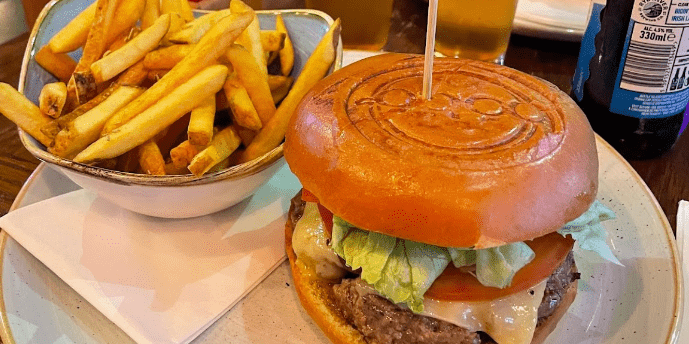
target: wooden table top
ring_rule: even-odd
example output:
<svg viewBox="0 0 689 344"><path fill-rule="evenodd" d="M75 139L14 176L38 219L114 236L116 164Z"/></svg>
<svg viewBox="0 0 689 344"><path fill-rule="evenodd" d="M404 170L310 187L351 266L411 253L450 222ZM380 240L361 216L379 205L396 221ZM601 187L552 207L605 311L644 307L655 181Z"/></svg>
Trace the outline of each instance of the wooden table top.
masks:
<svg viewBox="0 0 689 344"><path fill-rule="evenodd" d="M513 35L507 53L505 64L509 66L552 82L568 94L571 89L571 80L575 67L579 49L579 43L554 41ZM641 161L630 161L630 163L647 184L657 199L674 230L678 203L682 199L689 200L689 134L685 134L670 152L659 158ZM0 215L4 215L9 209L21 187L37 165L40 162L24 149L18 138L16 128L10 121L0 115ZM396 0L393 14L391 30L385 50L403 52L422 53L425 39L426 3L416 0ZM25 34L0 46L0 80L17 87L22 57L29 35Z"/></svg>

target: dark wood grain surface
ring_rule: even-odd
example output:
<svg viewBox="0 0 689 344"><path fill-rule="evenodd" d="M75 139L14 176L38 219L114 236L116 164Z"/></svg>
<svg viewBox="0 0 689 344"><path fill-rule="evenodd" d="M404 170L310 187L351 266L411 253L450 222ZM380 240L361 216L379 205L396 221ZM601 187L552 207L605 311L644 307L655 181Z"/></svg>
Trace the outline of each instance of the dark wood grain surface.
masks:
<svg viewBox="0 0 689 344"><path fill-rule="evenodd" d="M571 88L571 78L573 74L579 49L579 43L554 41L513 35L505 61L506 65L550 81L568 93ZM652 191L674 229L678 202L682 199L689 199L689 134L685 134L670 152L659 158L648 160L630 162ZM5 214L25 181L39 162L23 148L18 138L15 126L0 115L0 215ZM423 1L413 0L396 0L388 42L384 49L390 51L419 53L423 52L427 6ZM0 46L0 81L8 83L16 87L18 83L22 56L28 39L28 33Z"/></svg>

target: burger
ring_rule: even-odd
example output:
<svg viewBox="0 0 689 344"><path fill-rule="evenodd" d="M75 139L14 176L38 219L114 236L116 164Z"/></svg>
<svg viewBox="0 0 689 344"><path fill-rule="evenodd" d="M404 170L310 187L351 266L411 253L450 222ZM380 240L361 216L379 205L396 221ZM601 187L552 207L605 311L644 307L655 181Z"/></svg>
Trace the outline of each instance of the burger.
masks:
<svg viewBox="0 0 689 344"><path fill-rule="evenodd" d="M615 215L595 200L598 186L598 163L594 134L584 114L563 92L547 82L503 66L461 59L435 59L431 100L422 98L423 56L385 53L345 67L322 80L307 94L290 120L284 146L284 157L304 188L293 200L286 229L286 247L298 296L305 310L333 343L487 343L510 344L541 343L550 334L575 298L579 276L572 252L576 240L580 248L592 249L614 260L600 222Z"/></svg>

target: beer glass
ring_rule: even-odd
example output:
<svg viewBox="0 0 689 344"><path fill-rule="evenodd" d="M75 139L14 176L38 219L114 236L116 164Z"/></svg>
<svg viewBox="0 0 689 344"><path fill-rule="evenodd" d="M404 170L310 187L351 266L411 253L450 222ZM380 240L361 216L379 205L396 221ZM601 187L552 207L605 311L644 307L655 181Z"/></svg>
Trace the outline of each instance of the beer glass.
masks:
<svg viewBox="0 0 689 344"><path fill-rule="evenodd" d="M477 0L438 0L438 10L436 40L436 51L446 56L459 57L492 62L502 64L509 40L518 0L493 0L489 1Z"/></svg>
<svg viewBox="0 0 689 344"><path fill-rule="evenodd" d="M392 11L393 0L305 0L307 8L320 10L330 15L334 19L341 18L342 26L342 30L341 35L345 49L379 50L385 45L390 25L390 19Z"/></svg>

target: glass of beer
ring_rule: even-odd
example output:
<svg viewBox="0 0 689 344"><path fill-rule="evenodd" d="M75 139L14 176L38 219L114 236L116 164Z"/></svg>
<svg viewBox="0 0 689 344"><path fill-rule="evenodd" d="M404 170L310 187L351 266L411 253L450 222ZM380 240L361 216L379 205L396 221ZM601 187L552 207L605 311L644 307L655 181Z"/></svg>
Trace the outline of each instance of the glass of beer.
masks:
<svg viewBox="0 0 689 344"><path fill-rule="evenodd" d="M340 17L342 24L342 30L341 35L345 49L375 50L379 50L386 44L390 23L393 0L306 0L305 3L307 8L319 10L328 14L334 19Z"/></svg>
<svg viewBox="0 0 689 344"><path fill-rule="evenodd" d="M517 4L517 0L493 0L489 1L471 0L438 0L436 43L435 51L447 56L458 57L493 62L503 64L504 55L508 45Z"/></svg>

